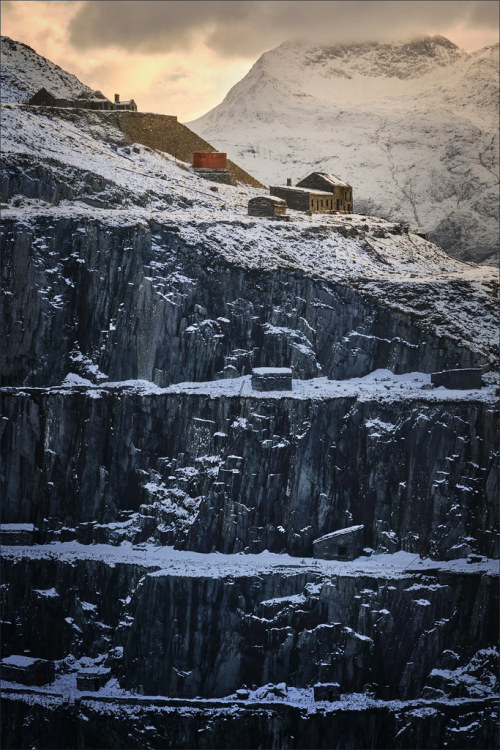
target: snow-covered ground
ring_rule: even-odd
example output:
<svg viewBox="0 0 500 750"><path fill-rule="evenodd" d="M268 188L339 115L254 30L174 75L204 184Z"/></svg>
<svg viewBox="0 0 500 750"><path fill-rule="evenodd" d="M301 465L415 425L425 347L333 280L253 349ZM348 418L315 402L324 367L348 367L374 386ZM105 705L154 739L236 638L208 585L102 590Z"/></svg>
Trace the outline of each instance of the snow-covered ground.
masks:
<svg viewBox="0 0 500 750"><path fill-rule="evenodd" d="M364 712L378 708L384 711L411 709L419 711L421 718L434 718L436 711L436 699L418 699L407 701L378 699L368 693L342 693L336 701L315 700L313 687L298 688L281 683L263 685L251 690L240 690L231 695L218 698L176 698L160 695L146 695L120 688L116 678L112 678L102 687L94 692L79 690L76 683L78 673L90 665L95 669L95 660L84 659L66 659L63 668L71 670L58 674L53 682L46 686L31 688L18 683L0 680L0 691L7 695L13 692L21 694L24 702L49 704L61 701L71 703L92 701L94 710L110 713L126 710L131 713L143 709L162 711L169 708L180 713L198 708L232 710L236 711L246 708L272 708L280 705L297 707L310 713L353 711ZM479 680L469 676L465 670L454 670L468 679L468 687L476 687L477 694L476 698L441 698L439 702L464 710L473 708L476 699L479 708L484 708L484 698L498 699L498 695L484 689ZM451 679L455 676L452 670L448 670Z"/></svg>
<svg viewBox="0 0 500 750"><path fill-rule="evenodd" d="M3 217L27 222L48 212L52 218L68 217L102 221L112 226L161 224L175 227L180 237L192 246L200 243L233 263L249 268L296 270L314 276L349 284L390 307L410 314L424 327L465 344L477 352L488 355L497 347L496 274L493 268L460 262L416 234L404 231L400 224L358 214L343 215L307 214L289 210L291 222L284 222L247 216L248 199L267 192L244 185L218 185L218 193L210 191L210 183L194 174L189 166L164 153L154 151L142 145L123 146L123 134L97 113L81 110L68 117L47 109L13 105L3 105L2 153L7 162L38 166L60 183L70 185L75 194L74 200L62 200L57 207L36 199L14 198L4 208ZM97 182L98 188L88 189Z"/></svg>
<svg viewBox="0 0 500 750"><path fill-rule="evenodd" d="M362 212L408 222L433 236L452 256L493 262L498 243L498 45L468 54L440 36L411 43L337 45L319 48L298 42L286 42L262 56L243 79L231 89L221 104L188 126L222 151L265 184L285 184L287 176L295 183L314 170L330 172L353 186L354 206Z"/></svg>
<svg viewBox="0 0 500 750"><path fill-rule="evenodd" d="M192 382L178 383L165 388L161 388L147 380L133 380L118 382L107 382L103 385L93 385L90 381L70 372L61 385L46 389L31 388L29 392L41 390L45 393L66 393L77 388L91 398L98 398L109 392L133 392L144 395L165 396L171 394L206 395L213 398L230 397L263 399L328 400L339 398L355 398L361 401L382 401L386 402L416 400L428 402L458 401L484 401L495 403L497 398L495 385L491 385L475 390L457 390L431 386L430 374L415 372L397 375L388 370L376 370L364 377L336 380L320 377L307 380L292 380L292 391L257 391L252 388L250 375L235 378L203 382ZM5 392L23 394L26 389L20 388L2 388Z"/></svg>
<svg viewBox="0 0 500 750"><path fill-rule="evenodd" d="M362 575L380 577L407 577L428 571L439 571L461 574L484 572L489 575L499 575L498 560L477 556L469 560L463 558L445 561L421 559L419 555L402 551L391 554L375 554L368 557L363 556L351 561L339 561L292 557L286 554L279 554L266 551L259 554L242 554L227 555L220 553L201 553L177 550L168 546L156 546L146 543L134 546L126 540L118 546L102 544L85 545L74 541L28 546L2 546L2 556L6 559L44 559L51 558L67 562L79 560L99 560L111 565L116 564L136 565L148 569L156 576L168 575L198 577L203 570L203 577L213 578L256 575L275 572L281 575L294 575L298 572L316 572L321 575L356 577Z"/></svg>

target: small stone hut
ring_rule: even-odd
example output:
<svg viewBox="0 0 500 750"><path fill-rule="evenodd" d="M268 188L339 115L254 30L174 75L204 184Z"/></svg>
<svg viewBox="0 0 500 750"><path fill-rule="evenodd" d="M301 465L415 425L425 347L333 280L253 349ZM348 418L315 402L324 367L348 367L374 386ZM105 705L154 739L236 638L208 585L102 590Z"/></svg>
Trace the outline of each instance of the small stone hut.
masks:
<svg viewBox="0 0 500 750"><path fill-rule="evenodd" d="M339 700L340 696L340 684L336 682L330 683L316 683L314 686L314 701L327 701L331 702Z"/></svg>
<svg viewBox="0 0 500 750"><path fill-rule="evenodd" d="M248 203L248 214L252 216L271 217L286 214L286 210L287 206L286 201L281 198L269 195L271 196L260 196L250 199Z"/></svg>
<svg viewBox="0 0 500 750"><path fill-rule="evenodd" d="M19 524L0 524L0 545L20 545L18 546L31 545L34 543L35 533L38 531L32 523L23 523Z"/></svg>
<svg viewBox="0 0 500 750"><path fill-rule="evenodd" d="M333 198L331 210L343 213L351 213L353 210L353 194L351 185L326 172L314 172L297 183L297 187L306 188L311 190L328 192L332 194Z"/></svg>
<svg viewBox="0 0 500 750"><path fill-rule="evenodd" d="M15 682L30 686L37 686L44 685L53 681L55 677L55 668L53 662L45 659L29 657L24 655L11 655L0 660L0 679L7 681Z"/></svg>
<svg viewBox="0 0 500 750"><path fill-rule="evenodd" d="M292 370L289 368L281 368L261 367L252 369L252 375L251 382L253 390L262 391L287 390L292 390Z"/></svg>
<svg viewBox="0 0 500 750"><path fill-rule="evenodd" d="M335 560L352 560L359 556L364 546L364 525L357 525L335 531L325 535L313 541L313 556L317 558Z"/></svg>
<svg viewBox="0 0 500 750"><path fill-rule="evenodd" d="M76 680L78 690L87 691L96 691L105 685L110 677L110 668L83 668L78 672Z"/></svg>

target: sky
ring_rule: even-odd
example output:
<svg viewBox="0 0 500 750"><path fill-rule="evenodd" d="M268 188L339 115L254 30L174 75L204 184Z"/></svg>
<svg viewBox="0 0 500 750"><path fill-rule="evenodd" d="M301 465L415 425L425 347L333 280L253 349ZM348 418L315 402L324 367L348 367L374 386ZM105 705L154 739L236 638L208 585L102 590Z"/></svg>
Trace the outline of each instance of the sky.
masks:
<svg viewBox="0 0 500 750"><path fill-rule="evenodd" d="M496 0L198 0L1 0L1 34L25 43L78 77L83 83L100 90L110 98L118 92L123 100L134 97L140 110L177 115L180 122L187 122L202 115L222 101L228 90L244 76L262 53L291 38L302 38L321 43L404 39L429 34L441 34L469 52L498 42L499 5Z"/></svg>

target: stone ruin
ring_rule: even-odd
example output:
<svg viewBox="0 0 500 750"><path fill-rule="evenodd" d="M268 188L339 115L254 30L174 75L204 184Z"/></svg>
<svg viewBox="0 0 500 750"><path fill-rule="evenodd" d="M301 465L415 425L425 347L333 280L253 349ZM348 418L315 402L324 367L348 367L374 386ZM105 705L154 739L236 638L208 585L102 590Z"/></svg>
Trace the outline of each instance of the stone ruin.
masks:
<svg viewBox="0 0 500 750"><path fill-rule="evenodd" d="M29 686L41 686L53 682L55 675L55 669L53 661L39 658L35 658L23 655L14 654L1 659L0 664L0 679L10 681Z"/></svg>
<svg viewBox="0 0 500 750"><path fill-rule="evenodd" d="M281 368L261 367L252 369L252 377L251 382L253 390L262 391L269 391L292 390L292 370L289 368Z"/></svg>
<svg viewBox="0 0 500 750"><path fill-rule="evenodd" d="M29 99L28 104L32 106L45 106L65 108L75 108L108 111L124 110L137 112L137 105L133 99L124 102L120 102L119 94L115 94L113 103L99 91L90 92L88 91L82 91L78 96L73 99L55 96L48 90L42 87Z"/></svg>
<svg viewBox="0 0 500 750"><path fill-rule="evenodd" d="M356 525L329 533L313 541L313 554L315 558L335 560L352 560L359 556L364 546L364 525Z"/></svg>
<svg viewBox="0 0 500 750"><path fill-rule="evenodd" d="M19 546L31 545L34 543L35 533L38 531L32 523L23 523L13 524L0 524L0 545L21 545Z"/></svg>
<svg viewBox="0 0 500 750"><path fill-rule="evenodd" d="M286 201L281 198L270 196L260 196L252 198L248 201L248 215L253 216L264 217L285 216L287 207Z"/></svg>
<svg viewBox="0 0 500 750"><path fill-rule="evenodd" d="M76 680L78 690L87 691L96 691L103 687L109 679L111 675L111 670L108 668L83 668L78 672Z"/></svg>

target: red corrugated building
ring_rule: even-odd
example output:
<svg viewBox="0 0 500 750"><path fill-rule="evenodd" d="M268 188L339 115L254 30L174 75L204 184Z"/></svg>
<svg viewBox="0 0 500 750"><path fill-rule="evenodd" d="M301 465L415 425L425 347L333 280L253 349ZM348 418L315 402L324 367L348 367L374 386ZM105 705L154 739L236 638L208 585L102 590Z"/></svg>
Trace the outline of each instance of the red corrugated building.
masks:
<svg viewBox="0 0 500 750"><path fill-rule="evenodd" d="M192 164L195 169L209 169L213 170L218 169L225 170L227 167L227 154L218 152L195 152L192 156Z"/></svg>

